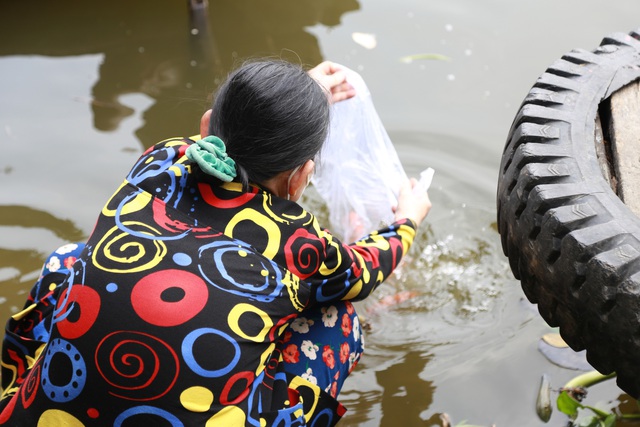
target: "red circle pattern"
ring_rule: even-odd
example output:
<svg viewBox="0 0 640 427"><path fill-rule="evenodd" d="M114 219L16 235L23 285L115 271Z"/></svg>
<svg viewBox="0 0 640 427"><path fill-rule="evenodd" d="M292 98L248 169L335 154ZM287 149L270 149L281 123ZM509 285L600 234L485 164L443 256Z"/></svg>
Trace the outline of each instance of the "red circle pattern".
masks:
<svg viewBox="0 0 640 427"><path fill-rule="evenodd" d="M101 304L101 300L99 294L93 288L77 284L65 289L62 293L59 300L57 309L62 312L57 315L58 319L70 310L76 309L80 309L80 317L75 321L70 321L67 317L58 321L56 325L61 336L67 339L75 339L85 334L93 325L97 319ZM79 307L75 308L76 303Z"/></svg>
<svg viewBox="0 0 640 427"><path fill-rule="evenodd" d="M145 321L156 326L168 327L180 325L188 321L198 314L206 305L208 298L208 287L202 278L190 272L174 269L157 271L144 277L134 286L131 295L131 302L136 313ZM162 300L161 296L163 292L171 288L178 288L183 290L185 294L181 300L176 302L169 302Z"/></svg>

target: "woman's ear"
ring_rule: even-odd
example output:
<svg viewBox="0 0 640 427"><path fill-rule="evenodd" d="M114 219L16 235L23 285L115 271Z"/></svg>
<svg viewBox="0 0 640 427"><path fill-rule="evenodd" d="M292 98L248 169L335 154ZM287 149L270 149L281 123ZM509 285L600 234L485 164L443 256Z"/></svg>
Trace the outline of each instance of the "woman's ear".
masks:
<svg viewBox="0 0 640 427"><path fill-rule="evenodd" d="M209 136L209 125L212 111L213 110L209 109L203 115L200 122L200 137L203 138Z"/></svg>
<svg viewBox="0 0 640 427"><path fill-rule="evenodd" d="M298 201L302 195L305 189L308 185L312 177L314 170L315 164L313 160L307 160L298 170L294 172L290 178L288 189L290 200L294 201Z"/></svg>

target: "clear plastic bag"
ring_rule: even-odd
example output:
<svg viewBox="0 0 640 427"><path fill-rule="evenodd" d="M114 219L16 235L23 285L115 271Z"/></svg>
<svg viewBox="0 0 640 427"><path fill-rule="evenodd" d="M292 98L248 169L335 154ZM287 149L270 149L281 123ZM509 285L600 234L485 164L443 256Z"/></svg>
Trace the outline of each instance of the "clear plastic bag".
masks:
<svg viewBox="0 0 640 427"><path fill-rule="evenodd" d="M316 171L312 182L327 204L329 211L329 218L332 232L347 242L352 242L385 225L392 223L394 218L392 207L396 205L399 188L407 177L396 151L374 107L370 92L361 76L353 70L342 67L347 76L347 81L356 89L356 96L346 101L338 102L332 106L331 125L328 138L323 147L316 164Z"/></svg>

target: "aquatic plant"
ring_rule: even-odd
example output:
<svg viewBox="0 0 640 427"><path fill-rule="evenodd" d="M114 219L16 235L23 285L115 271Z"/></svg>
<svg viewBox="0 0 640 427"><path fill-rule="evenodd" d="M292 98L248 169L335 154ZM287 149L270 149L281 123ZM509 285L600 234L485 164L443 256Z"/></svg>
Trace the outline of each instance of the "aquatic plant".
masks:
<svg viewBox="0 0 640 427"><path fill-rule="evenodd" d="M640 413L622 413L618 407L607 410L583 403L587 396L589 387L616 377L615 373L604 375L596 371L591 371L577 376L573 378L558 390L558 395L556 402L557 409L569 417L571 427L615 427L617 422L623 420L640 420ZM543 374L536 405L536 411L540 419L545 422L549 421L552 410L550 397L552 389L548 377Z"/></svg>

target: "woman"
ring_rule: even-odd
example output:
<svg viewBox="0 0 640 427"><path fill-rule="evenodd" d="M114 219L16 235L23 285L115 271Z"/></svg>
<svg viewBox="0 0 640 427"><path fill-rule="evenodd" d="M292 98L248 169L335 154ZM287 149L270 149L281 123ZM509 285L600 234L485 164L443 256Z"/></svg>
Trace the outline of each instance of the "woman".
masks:
<svg viewBox="0 0 640 427"><path fill-rule="evenodd" d="M146 151L102 210L87 244L62 248L58 264L51 258L23 311L9 319L3 351L4 408L0 414L0 425L150 425L265 426L334 425L345 411L336 398L342 383L362 353L361 332L350 300L363 299L392 272L411 245L416 229L431 208L427 194L413 194L409 182L401 190L394 224L347 246L319 227L316 218L296 204L308 184L328 127L330 103L353 96L351 88L334 64L323 63L306 74L301 68L281 61L263 61L244 64L221 85L211 109L202 116L200 133L205 139L168 139Z"/></svg>

